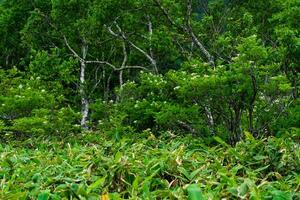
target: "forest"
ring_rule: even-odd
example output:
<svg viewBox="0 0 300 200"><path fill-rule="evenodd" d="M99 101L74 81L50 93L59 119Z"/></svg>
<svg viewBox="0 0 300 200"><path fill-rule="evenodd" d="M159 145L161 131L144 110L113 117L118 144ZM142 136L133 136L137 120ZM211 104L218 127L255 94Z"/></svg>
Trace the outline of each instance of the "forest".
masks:
<svg viewBox="0 0 300 200"><path fill-rule="evenodd" d="M153 199L206 200L229 199L270 200L299 200L300 196L300 6L300 0L94 0L0 0L0 199L7 200L90 200Z"/></svg>

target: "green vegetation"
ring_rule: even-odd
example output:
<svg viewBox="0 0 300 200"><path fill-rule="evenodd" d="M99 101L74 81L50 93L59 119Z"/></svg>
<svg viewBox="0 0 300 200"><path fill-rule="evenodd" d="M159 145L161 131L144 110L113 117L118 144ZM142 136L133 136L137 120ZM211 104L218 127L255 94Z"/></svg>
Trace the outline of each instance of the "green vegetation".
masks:
<svg viewBox="0 0 300 200"><path fill-rule="evenodd" d="M0 199L162 199L299 199L300 181L300 158L299 154L300 120L299 76L300 66L300 0L120 0L0 0Z"/></svg>
<svg viewBox="0 0 300 200"><path fill-rule="evenodd" d="M300 139L295 132L291 132L291 138L271 138L263 140L256 140L249 134L244 142L240 142L233 148L229 146L219 138L215 138L220 144L213 147L204 146L202 141L189 136L179 137L166 132L162 137L157 137L146 131L139 136L131 135L118 139L114 136L109 137L99 133L72 136L63 139L43 138L32 138L25 141L2 145L0 149L1 163L0 176L2 180L0 184L0 199L99 199L99 195L108 195L110 199L187 199L188 190L191 194L190 199L200 199L196 197L203 196L203 199L219 199L223 198L238 199L298 199L300 195L299 189L300 185L300 152L299 145Z"/></svg>

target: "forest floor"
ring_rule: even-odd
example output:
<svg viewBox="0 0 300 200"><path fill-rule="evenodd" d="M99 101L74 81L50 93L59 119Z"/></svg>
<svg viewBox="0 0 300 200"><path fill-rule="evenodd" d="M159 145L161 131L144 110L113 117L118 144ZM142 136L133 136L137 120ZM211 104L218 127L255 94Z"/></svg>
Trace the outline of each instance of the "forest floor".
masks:
<svg viewBox="0 0 300 200"><path fill-rule="evenodd" d="M134 136L114 137L98 133L89 133L65 137L33 137L21 141L5 142L0 143L0 199L36 199L40 200L55 199L173 199L187 199L189 195L191 200L194 196L188 192L187 188L191 185L199 188L198 195L205 199L276 199L281 200L300 199L300 158L299 135L288 138L271 138L263 140L257 140L249 136L244 142L238 143L236 147L229 146L219 138L215 138L217 145L207 147L200 139L190 136L183 137L168 135L157 137L151 134L143 134Z"/></svg>

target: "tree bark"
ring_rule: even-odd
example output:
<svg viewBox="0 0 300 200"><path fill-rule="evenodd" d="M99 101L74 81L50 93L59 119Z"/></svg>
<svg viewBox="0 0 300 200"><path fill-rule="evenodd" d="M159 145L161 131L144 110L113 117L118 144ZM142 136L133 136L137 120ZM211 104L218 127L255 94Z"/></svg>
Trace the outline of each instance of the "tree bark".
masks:
<svg viewBox="0 0 300 200"><path fill-rule="evenodd" d="M79 60L80 64L80 77L79 92L81 99L81 114L82 116L80 124L83 129L88 129L87 123L89 112L89 103L87 95L85 89L86 80L85 78L86 64L86 60L85 60L87 55L88 47L84 38L83 39L83 43L81 49L82 53L82 57L78 55L78 54L70 45L66 37L63 34L64 41L69 50L73 53L74 57L75 57Z"/></svg>
<svg viewBox="0 0 300 200"><path fill-rule="evenodd" d="M250 103L248 111L249 115L249 130L251 134L255 137L259 136L258 135L257 131L254 130L253 119L253 114L256 98L258 91L257 81L255 76L253 66L251 66L250 73L252 84L253 95L252 96L250 100Z"/></svg>
<svg viewBox="0 0 300 200"><path fill-rule="evenodd" d="M82 116L81 121L81 127L84 129L88 129L87 120L88 120L89 110L89 102L86 94L85 87L86 82L85 77L86 65L85 61L87 53L87 46L84 40L84 44L82 46L82 59L80 62L81 66L80 73L80 86L79 90L81 98L81 112Z"/></svg>
<svg viewBox="0 0 300 200"><path fill-rule="evenodd" d="M205 113L207 117L209 123L210 129L211 134L214 135L215 135L214 125L214 121L213 116L211 112L211 111L208 106L204 106Z"/></svg>

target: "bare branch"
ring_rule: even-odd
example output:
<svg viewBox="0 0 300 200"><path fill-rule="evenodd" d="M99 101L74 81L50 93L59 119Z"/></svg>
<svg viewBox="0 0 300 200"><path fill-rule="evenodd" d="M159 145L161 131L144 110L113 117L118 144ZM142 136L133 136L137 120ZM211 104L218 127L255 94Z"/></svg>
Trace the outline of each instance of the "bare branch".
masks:
<svg viewBox="0 0 300 200"><path fill-rule="evenodd" d="M88 46L85 38L82 38L83 42L82 49L82 59L85 60L87 55L88 50Z"/></svg>
<svg viewBox="0 0 300 200"><path fill-rule="evenodd" d="M147 13L148 25L147 23L148 27L149 35L150 49L150 53L151 57L155 57L153 55L152 46L152 42L153 28L152 22L150 17Z"/></svg>
<svg viewBox="0 0 300 200"><path fill-rule="evenodd" d="M147 53L132 42L130 41L128 41L129 44L141 53L150 61L153 66L153 67L157 67L156 61Z"/></svg>
<svg viewBox="0 0 300 200"><path fill-rule="evenodd" d="M123 41L122 45L123 49L123 54L124 56L123 61L121 66L124 67L126 65L128 58L127 50L126 49L126 45L124 41Z"/></svg>
<svg viewBox="0 0 300 200"><path fill-rule="evenodd" d="M127 62L128 57L126 47L125 41L123 41L122 44L123 50L123 54L124 56L123 61L121 67L121 68L125 66ZM123 71L122 69L119 73L119 78L120 88L122 91L123 83ZM118 97L119 99L119 96Z"/></svg>
<svg viewBox="0 0 300 200"><path fill-rule="evenodd" d="M186 23L186 28L191 38L198 47L203 54L205 55L208 60L210 64L214 66L215 65L213 56L208 52L204 46L199 40L195 34L192 28L191 24L192 6L192 0L188 0L187 5Z"/></svg>
<svg viewBox="0 0 300 200"><path fill-rule="evenodd" d="M175 21L173 20L168 12L163 6L160 1L161 0L155 0L156 5L157 5L167 19L171 25L177 27L175 28L179 29L184 32L185 30L184 26L181 26L175 23Z"/></svg>
<svg viewBox="0 0 300 200"><path fill-rule="evenodd" d="M141 53L150 61L154 68L155 67L156 69L156 61L147 53L139 47L136 45L126 37L124 33L118 24L115 21L115 25L120 33L122 38L127 41L130 45Z"/></svg>
<svg viewBox="0 0 300 200"><path fill-rule="evenodd" d="M109 32L110 33L114 36L127 42L134 48L141 53L149 60L151 64L154 68L156 71L157 69L157 64L154 58L145 51L139 47L126 37L125 33L123 32L121 28L115 20L114 22L115 26L117 29L119 33L119 34L113 31L111 27L106 26Z"/></svg>
<svg viewBox="0 0 300 200"><path fill-rule="evenodd" d="M155 61L153 58L154 58L154 55L152 47L152 39L153 31L153 27L151 19L149 15L147 15L148 23L149 39L150 53L150 57ZM158 73L158 70L156 62L153 63L153 61L151 62L154 67L156 73Z"/></svg>
<svg viewBox="0 0 300 200"><path fill-rule="evenodd" d="M95 64L102 64L110 66L113 70L116 70L118 68L116 66L106 61L101 61L96 60L92 61L85 61L85 63L90 64L94 63Z"/></svg>
<svg viewBox="0 0 300 200"><path fill-rule="evenodd" d="M140 66L124 66L124 67L116 69L116 71L124 70L129 69L139 69L147 71L152 71L144 67Z"/></svg>
<svg viewBox="0 0 300 200"><path fill-rule="evenodd" d="M106 27L109 32L109 33L118 38L120 38L120 35L116 34L111 28L112 27L104 25L104 27Z"/></svg>
<svg viewBox="0 0 300 200"><path fill-rule="evenodd" d="M177 120L177 121L181 126L189 131L194 135L197 135L197 132L193 127L186 123L180 120Z"/></svg>
<svg viewBox="0 0 300 200"><path fill-rule="evenodd" d="M119 68L118 68L114 65L106 61L99 61L95 60L97 61L85 61L85 63L89 64L94 63L107 65L113 69L115 71L119 71L129 69L139 69L147 71L151 71L145 67L139 66L126 66Z"/></svg>
<svg viewBox="0 0 300 200"><path fill-rule="evenodd" d="M188 0L187 3L187 12L185 16L185 25L178 25L171 17L167 10L162 5L160 0L154 0L157 5L167 19L171 25L175 27L180 31L184 33L187 33L192 40L199 49L205 56L211 65L213 66L215 65L214 61L214 57L209 53L205 47L200 41L194 32L192 28L191 22L192 8L192 0Z"/></svg>
<svg viewBox="0 0 300 200"><path fill-rule="evenodd" d="M65 43L69 50L72 52L74 56L80 60L80 62L84 61L84 59L79 56L74 49L70 46L66 37L64 36L66 35L63 35Z"/></svg>

